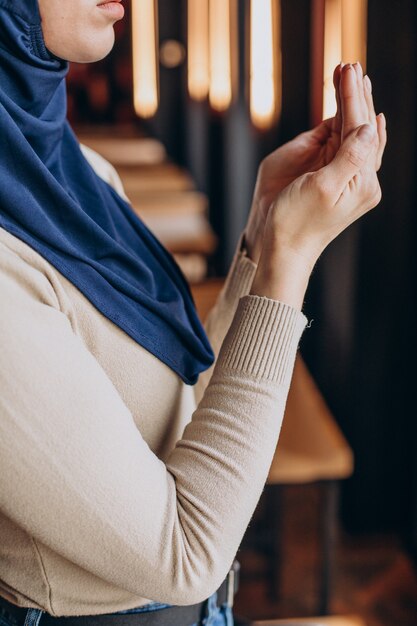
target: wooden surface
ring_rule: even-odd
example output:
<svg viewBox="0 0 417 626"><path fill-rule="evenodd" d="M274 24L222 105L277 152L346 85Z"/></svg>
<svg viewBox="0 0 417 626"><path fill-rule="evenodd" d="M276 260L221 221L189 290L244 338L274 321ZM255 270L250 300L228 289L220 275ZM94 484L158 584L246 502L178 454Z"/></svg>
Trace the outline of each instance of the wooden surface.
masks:
<svg viewBox="0 0 417 626"><path fill-rule="evenodd" d="M278 446L270 471L268 482L281 484L314 482L321 480L331 480L347 478L353 473L353 454L347 442L335 421L313 379L300 355L298 355L296 361Z"/></svg>
<svg viewBox="0 0 417 626"><path fill-rule="evenodd" d="M202 321L204 321L208 313L215 303L219 293L224 283L224 279L220 278L210 278L199 284L192 285L191 289L199 316Z"/></svg>
<svg viewBox="0 0 417 626"><path fill-rule="evenodd" d="M118 136L114 136L114 128L111 135L109 132L103 135L97 134L96 132L90 133L79 131L77 134L79 141L97 152L116 167L123 166L121 167L152 165L157 165L162 163L166 160L167 156L165 149L161 142L153 138L128 136L126 137Z"/></svg>
<svg viewBox="0 0 417 626"><path fill-rule="evenodd" d="M367 626L361 618L353 616L341 617L331 617L308 618L277 620L273 620L252 622L250 626Z"/></svg>
<svg viewBox="0 0 417 626"><path fill-rule="evenodd" d="M187 171L172 163L168 162L164 162L151 165L129 166L119 166L117 170L122 181L124 187L128 196L133 193L158 191L187 191L195 189L195 185L191 176Z"/></svg>

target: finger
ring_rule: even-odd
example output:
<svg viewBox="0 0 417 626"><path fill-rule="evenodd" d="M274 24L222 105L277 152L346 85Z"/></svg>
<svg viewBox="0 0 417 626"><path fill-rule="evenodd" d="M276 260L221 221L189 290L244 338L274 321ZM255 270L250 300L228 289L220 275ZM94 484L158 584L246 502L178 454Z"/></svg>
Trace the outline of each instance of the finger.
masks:
<svg viewBox="0 0 417 626"><path fill-rule="evenodd" d="M382 197L382 193L378 178L374 170L372 169L366 171L361 171L344 191L335 205L343 210L343 206L350 208L350 218L346 226L348 226L352 223L377 206L380 202ZM354 197L356 206L352 207L352 200Z"/></svg>
<svg viewBox="0 0 417 626"><path fill-rule="evenodd" d="M350 63L342 68L340 84L342 116L342 141L354 130L363 124L368 122L367 116L364 118L361 101L359 95L357 78L355 70Z"/></svg>
<svg viewBox="0 0 417 626"><path fill-rule="evenodd" d="M358 207L361 216L362 215L378 205L381 199L381 189L376 171L371 163L367 163L359 175L355 177L355 186L356 190L362 198L362 202Z"/></svg>
<svg viewBox="0 0 417 626"><path fill-rule="evenodd" d="M328 140L333 130L334 118L328 118L323 120L320 124L309 131L302 134L307 138L312 139L322 145L324 145Z"/></svg>
<svg viewBox="0 0 417 626"><path fill-rule="evenodd" d="M369 113L367 104L365 99L363 77L363 72L361 64L357 62L353 64L357 80L358 92L359 101L362 115L364 121L370 122L369 117Z"/></svg>
<svg viewBox="0 0 417 626"><path fill-rule="evenodd" d="M377 174L374 167L373 159L369 157L364 166L349 182L344 189L337 201L335 205L341 208L344 206L350 207L351 219L350 224L379 204L382 194ZM351 204L354 199L354 205Z"/></svg>
<svg viewBox="0 0 417 626"><path fill-rule="evenodd" d="M322 178L322 183L324 187L330 189L339 197L345 188L349 183L367 164L369 159L373 154L375 143L377 140L377 135L373 126L369 124L363 124L356 131L350 134L342 144L332 162L318 172L318 176Z"/></svg>
<svg viewBox="0 0 417 626"><path fill-rule="evenodd" d="M343 65L341 62L335 69L333 75L333 83L335 90L337 106L336 116L333 119L333 125L332 130L340 135L342 128L342 109L340 91L340 84L341 74Z"/></svg>
<svg viewBox="0 0 417 626"><path fill-rule="evenodd" d="M382 154L380 150L380 133L379 133L374 105L372 93L372 84L369 78L369 76L365 76L363 80L364 92L367 107L368 111L369 121L377 130L378 134L378 143L376 147L375 156L375 167L377 171L381 165ZM383 153L383 147L382 150Z"/></svg>
<svg viewBox="0 0 417 626"><path fill-rule="evenodd" d="M376 168L377 172L380 169L385 148L387 140L386 121L385 117L383 112L376 117L377 129L379 139L379 143L376 160Z"/></svg>
<svg viewBox="0 0 417 626"><path fill-rule="evenodd" d="M371 123L376 127L377 123L372 93L372 84L370 79L368 75L366 75L363 80L364 92L365 99L368 111L369 121Z"/></svg>

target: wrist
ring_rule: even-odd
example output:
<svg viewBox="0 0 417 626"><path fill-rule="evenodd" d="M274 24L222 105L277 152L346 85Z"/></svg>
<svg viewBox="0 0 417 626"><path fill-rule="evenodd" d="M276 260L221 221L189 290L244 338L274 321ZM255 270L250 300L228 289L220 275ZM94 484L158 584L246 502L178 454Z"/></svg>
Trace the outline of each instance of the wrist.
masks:
<svg viewBox="0 0 417 626"><path fill-rule="evenodd" d="M254 216L255 215L253 209L252 209L246 226L244 232L244 242L243 244L246 250L248 257L256 264L258 264L261 256L264 230L264 225L258 223Z"/></svg>
<svg viewBox="0 0 417 626"><path fill-rule="evenodd" d="M264 249L253 281L250 293L252 295L264 296L274 300L278 300L301 310L311 273L314 266L314 263L306 259L301 255L290 250L287 251L283 249L278 254L270 255Z"/></svg>
<svg viewBox="0 0 417 626"><path fill-rule="evenodd" d="M242 241L240 251L245 253L246 257L250 259L254 263L258 265L261 253L261 249L255 242L253 243L251 239L247 235L246 231L244 231L242 237Z"/></svg>

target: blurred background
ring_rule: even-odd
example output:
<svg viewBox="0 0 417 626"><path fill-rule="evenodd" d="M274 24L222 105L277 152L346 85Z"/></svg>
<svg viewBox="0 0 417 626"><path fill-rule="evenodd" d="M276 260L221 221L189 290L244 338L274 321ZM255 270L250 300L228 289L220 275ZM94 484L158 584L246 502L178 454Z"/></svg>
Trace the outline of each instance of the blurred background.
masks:
<svg viewBox="0 0 417 626"><path fill-rule="evenodd" d="M417 625L417 512L416 307L416 172L417 106L416 63L417 5L411 0L125 0L126 19L116 25L116 45L111 55L96 65L72 65L69 77L68 115L82 142L104 155L118 169L133 207L173 254L192 284L202 315L222 284L248 216L259 161L270 151L335 111L330 77L336 63L360 60L372 79L377 110L386 113L389 140L380 177L384 197L380 206L348 229L323 254L314 271L303 310L312 322L302 338L298 392L295 388L289 409L302 414L298 432L285 435L295 470L293 475L283 461L270 481L240 551L242 585L237 604L238 612L252 618L306 616L321 613L355 614L369 625ZM310 450L296 448L306 435L303 419L313 432L325 413L327 435L317 434L319 463L337 467L302 476L303 462L308 470ZM308 403L309 393L318 401L312 410ZM329 435L329 449L318 448Z"/></svg>

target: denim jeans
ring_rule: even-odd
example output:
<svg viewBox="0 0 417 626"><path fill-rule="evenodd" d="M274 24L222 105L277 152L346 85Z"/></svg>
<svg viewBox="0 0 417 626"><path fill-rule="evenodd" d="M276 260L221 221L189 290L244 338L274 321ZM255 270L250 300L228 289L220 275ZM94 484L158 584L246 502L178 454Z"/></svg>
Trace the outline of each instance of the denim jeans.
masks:
<svg viewBox="0 0 417 626"><path fill-rule="evenodd" d="M207 600L205 614L201 622L194 624L184 624L184 626L233 626L233 620L232 609L226 604L219 607L217 604L217 593L215 593ZM162 604L157 602L152 602L143 606L113 613L114 615L121 614L127 614L151 612L163 610L173 605ZM45 611L38 609L28 609L25 620L24 626L42 626L42 616ZM0 605L0 626L18 626L13 618L6 613Z"/></svg>

